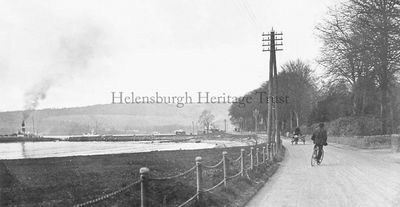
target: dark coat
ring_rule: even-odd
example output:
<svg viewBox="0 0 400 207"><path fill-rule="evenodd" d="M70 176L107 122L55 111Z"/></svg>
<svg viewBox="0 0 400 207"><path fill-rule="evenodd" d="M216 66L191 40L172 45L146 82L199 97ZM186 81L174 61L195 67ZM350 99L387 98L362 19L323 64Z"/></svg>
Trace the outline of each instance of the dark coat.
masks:
<svg viewBox="0 0 400 207"><path fill-rule="evenodd" d="M316 130L313 134L311 138L314 142L314 144L319 145L325 145L327 142L327 131L324 129L320 128Z"/></svg>
<svg viewBox="0 0 400 207"><path fill-rule="evenodd" d="M294 135L301 135L301 133L300 128L296 128L294 132Z"/></svg>

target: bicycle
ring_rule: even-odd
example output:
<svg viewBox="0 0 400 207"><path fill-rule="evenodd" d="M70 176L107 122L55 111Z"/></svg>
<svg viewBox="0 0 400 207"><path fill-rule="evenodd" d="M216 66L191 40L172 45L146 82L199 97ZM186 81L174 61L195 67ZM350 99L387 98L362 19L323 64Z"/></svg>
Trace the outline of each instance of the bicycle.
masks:
<svg viewBox="0 0 400 207"><path fill-rule="evenodd" d="M316 158L318 154L319 149L317 145L315 145L314 148L313 153L311 159L311 166L315 166L316 164L319 165L321 164L324 156L324 151L325 150L321 149L322 151L321 156L319 162L316 160Z"/></svg>

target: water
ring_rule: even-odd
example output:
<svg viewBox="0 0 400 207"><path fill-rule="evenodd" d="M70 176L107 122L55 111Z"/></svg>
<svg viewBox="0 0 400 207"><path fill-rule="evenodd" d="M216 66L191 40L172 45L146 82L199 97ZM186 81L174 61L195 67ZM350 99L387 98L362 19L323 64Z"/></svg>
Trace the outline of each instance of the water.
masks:
<svg viewBox="0 0 400 207"><path fill-rule="evenodd" d="M140 152L161 151L176 150L183 149L181 150L199 149L212 148L216 146L216 144L210 143L169 143L135 142L76 142L59 141L55 142L33 142L11 143L0 143L0 159L18 159L33 158L56 157L61 157L83 155L117 154L122 153L135 153Z"/></svg>

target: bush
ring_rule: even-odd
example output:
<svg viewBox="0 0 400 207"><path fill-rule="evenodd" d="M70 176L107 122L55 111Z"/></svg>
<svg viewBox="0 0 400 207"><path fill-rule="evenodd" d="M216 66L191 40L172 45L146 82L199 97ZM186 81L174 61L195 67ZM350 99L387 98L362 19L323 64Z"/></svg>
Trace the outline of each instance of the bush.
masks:
<svg viewBox="0 0 400 207"><path fill-rule="evenodd" d="M328 132L328 136L364 136L377 135L381 134L381 121L375 117L367 116L362 116L352 117L341 117L337 119L324 124ZM302 126L301 131L305 134L312 134L314 130L318 128L319 123L315 123L309 126Z"/></svg>
<svg viewBox="0 0 400 207"><path fill-rule="evenodd" d="M328 130L328 134L336 136L358 136L379 135L381 132L381 122L379 119L372 117L365 116L361 116L359 117L342 117L335 120L329 123L327 128Z"/></svg>
<svg viewBox="0 0 400 207"><path fill-rule="evenodd" d="M360 116L356 117L341 117L328 123L324 123L328 132L328 135L335 136L362 136L377 135L381 134L381 121L376 118L368 116ZM319 123L315 123L310 126L302 126L301 131L306 134L312 134L313 131L318 128Z"/></svg>

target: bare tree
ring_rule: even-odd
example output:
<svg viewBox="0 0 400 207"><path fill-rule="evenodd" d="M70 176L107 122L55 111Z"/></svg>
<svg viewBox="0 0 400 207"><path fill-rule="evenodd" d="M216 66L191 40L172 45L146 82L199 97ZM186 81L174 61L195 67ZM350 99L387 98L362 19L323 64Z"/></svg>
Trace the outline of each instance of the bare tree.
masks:
<svg viewBox="0 0 400 207"><path fill-rule="evenodd" d="M356 104L365 102L365 95L371 85L375 85L379 88L380 98L380 115L382 123L382 133L390 133L392 126L390 126L390 100L389 95L390 91L390 87L395 81L396 74L400 69L400 0L350 0L337 8L332 10L329 19L325 21L317 28L324 43L320 63L327 67L329 74L348 80L354 95L353 101L354 109L359 108Z"/></svg>
<svg viewBox="0 0 400 207"><path fill-rule="evenodd" d="M345 80L350 87L352 93L353 115L358 115L364 112L364 110L368 86L374 85L373 79L374 79L371 59L368 52L364 47L364 43L366 42L364 35L354 29L359 21L355 16L355 11L347 5L343 5L330 10L329 14L329 18L324 20L317 28L320 37L323 42L323 46L321 50L321 55L318 61L321 65L327 69L327 74L331 76L334 80Z"/></svg>
<svg viewBox="0 0 400 207"><path fill-rule="evenodd" d="M215 118L215 116L211 113L212 112L208 110L204 110L200 116L198 122L199 124L205 128L206 128L207 133L209 133L210 128L212 125Z"/></svg>
<svg viewBox="0 0 400 207"><path fill-rule="evenodd" d="M391 100L389 98L390 86L393 82L395 77L395 73L400 70L400 0L351 0L352 7L356 12L358 19L356 29L358 31L365 36L366 50L370 53L380 92L381 113L382 129L382 133L386 134L391 132L390 120L389 105Z"/></svg>
<svg viewBox="0 0 400 207"><path fill-rule="evenodd" d="M281 115L282 120L288 120L289 126L289 130L292 130L293 124L293 120L296 124L294 125L298 126L305 123L310 113L311 113L313 96L316 90L315 89L314 81L312 77L312 71L309 65L300 60L290 61L286 63L282 66L282 70L278 77L281 86L279 89L281 94L289 97L288 104L281 104Z"/></svg>

